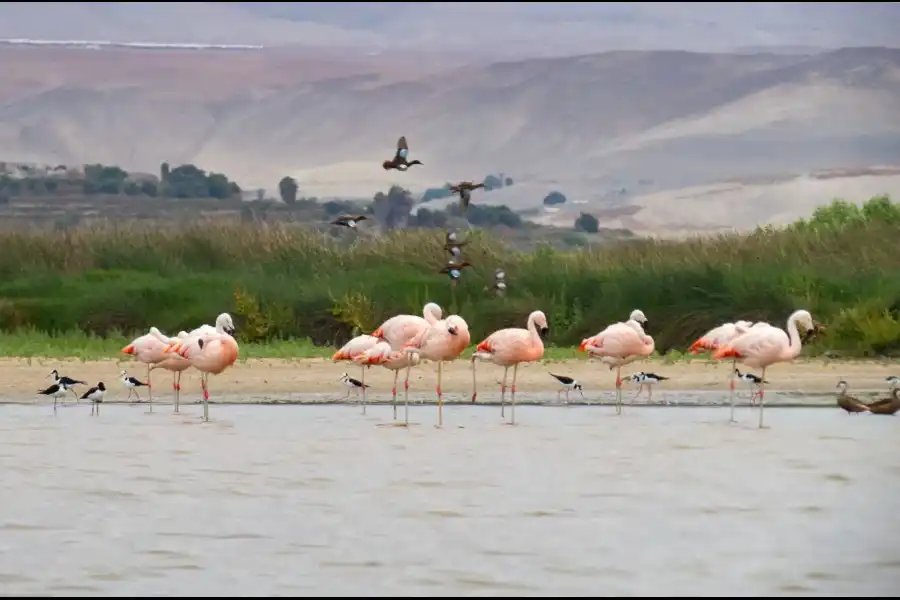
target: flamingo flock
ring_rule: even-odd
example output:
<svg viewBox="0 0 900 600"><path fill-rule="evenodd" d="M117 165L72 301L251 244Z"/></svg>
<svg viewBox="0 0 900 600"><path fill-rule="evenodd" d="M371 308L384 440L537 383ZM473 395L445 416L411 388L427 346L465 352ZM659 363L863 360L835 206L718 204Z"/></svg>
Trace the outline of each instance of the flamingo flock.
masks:
<svg viewBox="0 0 900 600"><path fill-rule="evenodd" d="M444 363L458 359L472 342L469 327L463 316L454 314L445 317L440 306L430 302L423 307L422 316L403 314L389 318L371 333L354 337L331 356L334 362L349 361L360 368L360 380L353 379L345 372L341 381L361 394L362 413L366 413L366 369L379 365L394 372L392 395L393 416L396 426L409 426L409 382L411 370L425 360L436 362L437 427L444 426L442 378ZM147 366L147 382L143 383L121 371L123 384L131 390L146 385L152 412L152 371L161 368L173 373L174 411L179 412L180 382L182 372L192 367L200 372L203 397L203 420L209 421L209 376L222 373L236 362L239 352L231 316L225 312L217 317L215 326L203 325L189 332L182 331L173 337L166 337L155 326L123 348L122 352ZM690 346L690 352L711 351L714 360L732 360L729 382L731 413L730 421L734 421L734 381L736 375L756 385L759 404L759 427L764 428L765 378L767 369L776 363L790 361L799 356L803 341L799 330L818 331L822 330L807 310L797 310L788 317L785 330L763 322L738 321L721 325L704 334ZM518 365L542 360L545 349L542 338L549 332L548 319L542 311L536 310L528 315L524 328L506 328L493 332L477 344L471 357L472 383L471 402L476 403L478 395L476 364L481 360L504 368L501 386L501 417L505 418L507 389L509 390L510 424L515 424ZM622 414L622 367L650 356L655 350L654 339L643 330L648 321L642 310L633 310L626 321L611 324L596 334L583 340L578 348L616 372L616 414ZM64 396L79 381L61 377L54 371L55 385L40 393L57 398ZM624 379L648 386L660 383L668 378L641 371ZM404 420L397 423L397 387L400 370L404 370ZM551 374L565 389L583 390L581 384L569 377ZM84 396L99 404L105 391L93 388ZM760 376L739 372L738 365L762 370ZM512 371L511 385L507 388L510 367Z"/></svg>

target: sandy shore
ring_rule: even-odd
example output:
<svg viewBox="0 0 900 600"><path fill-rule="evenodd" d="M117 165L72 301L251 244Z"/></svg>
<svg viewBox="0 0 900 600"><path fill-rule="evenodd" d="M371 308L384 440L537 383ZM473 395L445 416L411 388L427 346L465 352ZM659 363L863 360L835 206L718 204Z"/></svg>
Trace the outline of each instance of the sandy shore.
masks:
<svg viewBox="0 0 900 600"><path fill-rule="evenodd" d="M266 359L240 362L224 373L210 378L210 389L213 400L238 401L242 395L255 397L250 402L267 397L283 397L289 394L323 395L322 400L341 398L347 391L338 381L344 371L359 379L360 369L354 365L321 359L282 360ZM103 380L110 391L108 401L123 399L128 395L118 379L121 368L143 380L147 374L145 365L133 362L38 359L0 359L0 401L34 401L34 392L50 384L47 374L55 367L63 375L86 381L91 386ZM849 361L799 360L792 363L776 365L767 372L770 391L786 393L831 393L840 379L848 380L852 392L887 392L886 376L900 374L900 363L884 361ZM598 363L580 360L529 364L519 368L517 390L525 394L554 392L560 388L548 372L574 377L582 383L586 395L614 391L614 373ZM643 370L671 378L655 389L654 400L661 391L695 391L700 392L727 391L727 379L730 365L696 360L668 365L660 361L634 364L623 370L623 375ZM471 394L471 370L469 361L460 360L444 366L442 388L449 399L460 399ZM498 394L502 368L481 363L478 367L479 395L487 400ZM436 364L426 364L413 369L410 384L411 394L432 394L436 379ZM394 373L381 367L371 367L366 374L366 382L372 386L371 392L375 397L390 393ZM154 395L166 399L172 394L172 373L161 370L153 371ZM192 368L182 374L182 396L196 395L199 390L199 374ZM740 390L747 390L747 385L738 381ZM82 393L88 388L79 386Z"/></svg>

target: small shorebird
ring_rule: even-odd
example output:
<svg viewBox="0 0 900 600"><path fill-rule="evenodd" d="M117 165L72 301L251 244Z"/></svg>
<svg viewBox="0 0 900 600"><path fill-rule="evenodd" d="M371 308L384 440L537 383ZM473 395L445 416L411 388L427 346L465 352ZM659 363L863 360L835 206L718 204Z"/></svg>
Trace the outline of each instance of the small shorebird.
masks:
<svg viewBox="0 0 900 600"><path fill-rule="evenodd" d="M652 373L639 372L630 376L630 380L640 384L637 394L632 399L632 403L638 397L639 397L645 385L647 387L648 395L648 403L652 402L652 392L653 386L670 378ZM666 399L664 404L669 405L668 399Z"/></svg>
<svg viewBox="0 0 900 600"><path fill-rule="evenodd" d="M890 388L899 387L900 387L900 376L890 376L886 378L886 382L889 384Z"/></svg>
<svg viewBox="0 0 900 600"><path fill-rule="evenodd" d="M56 408L58 399L66 396L70 390L67 387L64 383L55 383L47 388L36 393L44 395L54 397L54 411Z"/></svg>
<svg viewBox="0 0 900 600"><path fill-rule="evenodd" d="M567 376L557 375L552 373L548 373L553 377L561 384L562 388L557 393L557 401L560 401L560 396L564 391L566 396L565 400L565 404L568 404L570 391L574 390L578 390L582 397L584 398L582 385L575 379Z"/></svg>
<svg viewBox="0 0 900 600"><path fill-rule="evenodd" d="M343 216L338 218L329 224L343 226L352 229L357 229L359 221L366 220L368 218L364 215L359 215L355 216Z"/></svg>
<svg viewBox="0 0 900 600"><path fill-rule="evenodd" d="M81 399L89 400L92 404L92 417L95 413L95 407L96 409L96 414L99 415L99 404L102 403L107 389L102 381L96 386L91 388L81 396Z"/></svg>
<svg viewBox="0 0 900 600"><path fill-rule="evenodd" d="M757 391L751 393L750 400L751 405L755 405L755 399L758 395L760 386L764 383L767 384L770 382L764 380L760 377L751 373L742 373L737 368L734 371L736 378L756 387Z"/></svg>
<svg viewBox="0 0 900 600"><path fill-rule="evenodd" d="M85 381L75 380L66 376L60 376L55 368L47 377L53 376L54 383L63 385L68 391L72 391L76 398L76 400L78 399L77 392L74 391L73 387L78 384L87 385Z"/></svg>
<svg viewBox="0 0 900 600"><path fill-rule="evenodd" d="M394 169L400 171L406 171L410 167L414 165L424 165L419 160L407 161L409 150L408 144L404 135L398 139L396 153L392 159L384 161L382 166L386 170Z"/></svg>
<svg viewBox="0 0 900 600"><path fill-rule="evenodd" d="M348 388L347 395L342 400L349 399L351 391L354 390L359 394L360 390L371 387L357 379L350 377L346 372L341 375L340 381Z"/></svg>
<svg viewBox="0 0 900 600"><path fill-rule="evenodd" d="M123 385L129 389L129 394L127 399L130 400L132 394L137 396L137 401L141 402L139 394L136 388L144 386L145 388L147 384L140 381L137 378L127 375L126 370L122 370L120 374Z"/></svg>

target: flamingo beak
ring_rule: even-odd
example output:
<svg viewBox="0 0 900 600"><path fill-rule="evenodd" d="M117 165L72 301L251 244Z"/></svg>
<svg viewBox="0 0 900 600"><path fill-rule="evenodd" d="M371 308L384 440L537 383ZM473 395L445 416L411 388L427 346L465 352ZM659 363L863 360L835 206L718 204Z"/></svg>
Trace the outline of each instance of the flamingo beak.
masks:
<svg viewBox="0 0 900 600"><path fill-rule="evenodd" d="M448 331L451 335L457 335L457 328L455 327L450 327L449 326Z"/></svg>
<svg viewBox="0 0 900 600"><path fill-rule="evenodd" d="M547 336L549 333L549 327L545 326L540 328L540 336L543 337Z"/></svg>

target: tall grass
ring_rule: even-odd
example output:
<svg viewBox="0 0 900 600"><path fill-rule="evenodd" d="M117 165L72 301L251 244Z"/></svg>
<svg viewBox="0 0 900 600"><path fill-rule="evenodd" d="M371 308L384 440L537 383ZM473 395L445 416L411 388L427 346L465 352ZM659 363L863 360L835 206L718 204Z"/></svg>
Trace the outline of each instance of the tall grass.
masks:
<svg viewBox="0 0 900 600"><path fill-rule="evenodd" d="M116 332L139 333L152 324L169 333L211 322L219 312L231 312L245 343L307 338L320 345L338 345L357 332L370 330L395 313L419 313L424 302L437 301L447 313L462 314L477 339L500 327L523 326L527 314L538 307L549 316L552 344L569 345L640 308L647 314L659 351L682 348L705 330L720 323L741 318L782 324L792 309L808 308L829 330L818 346L857 356L888 354L900 348L900 255L895 247L900 231L900 208L885 198L875 198L863 210L844 203L821 209L813 218L783 229L761 228L748 235L726 235L675 242L649 239L625 242L606 248L561 253L543 247L532 253L517 252L481 232L474 232L465 248L473 269L465 271L455 291L437 270L444 264L443 231L403 231L376 237L349 235L343 241L287 227L207 223L167 229L114 225L64 231L0 233L0 330L11 332L27 328L46 333L80 331L103 336ZM506 269L510 289L506 298L494 298L485 292L498 265ZM846 219L847 206L855 208L859 215Z"/></svg>

